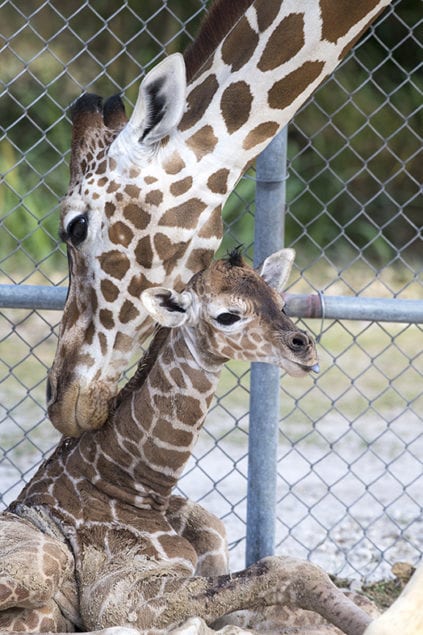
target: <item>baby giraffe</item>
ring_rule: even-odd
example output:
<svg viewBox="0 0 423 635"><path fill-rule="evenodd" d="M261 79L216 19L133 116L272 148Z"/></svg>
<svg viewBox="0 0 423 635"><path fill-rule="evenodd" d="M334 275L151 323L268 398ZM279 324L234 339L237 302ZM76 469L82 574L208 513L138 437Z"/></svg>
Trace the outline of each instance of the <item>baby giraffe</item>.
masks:
<svg viewBox="0 0 423 635"><path fill-rule="evenodd" d="M168 508L175 504L171 494L192 451L212 399L223 364L230 358L275 363L292 375L301 376L318 369L314 341L284 314L281 291L289 274L294 255L292 250L282 250L267 259L258 273L246 265L237 251L195 275L183 293L161 288L145 290L141 297L148 311L161 326L134 377L119 395L113 412L103 428L85 433L79 438L65 438L2 517L0 524L0 631L86 631L118 627L114 632L166 633L189 620L189 631L199 618L209 624L227 614L242 609L260 610L273 605L288 606L286 628L298 608L315 611L350 635L360 635L371 619L344 596L316 566L289 558L268 557L238 574L213 576L196 575L197 555L202 551L191 532L171 525L178 512Z"/></svg>

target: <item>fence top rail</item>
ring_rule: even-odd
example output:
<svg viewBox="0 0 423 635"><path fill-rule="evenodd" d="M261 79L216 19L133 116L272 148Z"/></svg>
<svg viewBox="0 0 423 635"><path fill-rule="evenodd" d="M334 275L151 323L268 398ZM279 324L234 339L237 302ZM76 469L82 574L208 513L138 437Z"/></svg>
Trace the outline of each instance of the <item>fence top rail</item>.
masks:
<svg viewBox="0 0 423 635"><path fill-rule="evenodd" d="M423 300L409 300L394 298L372 298L356 296L331 296L320 293L314 294L288 294L284 295L286 300L285 311L291 317L336 319L384 322L423 323ZM14 285L2 284L0 288L0 309L8 308L37 310L62 310L66 299L68 288L63 286L52 287L41 285Z"/></svg>

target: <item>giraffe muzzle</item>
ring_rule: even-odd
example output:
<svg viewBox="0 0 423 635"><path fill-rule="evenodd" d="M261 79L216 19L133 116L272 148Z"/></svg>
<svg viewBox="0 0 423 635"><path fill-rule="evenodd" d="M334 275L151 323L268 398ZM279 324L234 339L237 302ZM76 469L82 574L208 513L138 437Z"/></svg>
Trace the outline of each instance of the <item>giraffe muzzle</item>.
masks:
<svg viewBox="0 0 423 635"><path fill-rule="evenodd" d="M108 385L104 383L89 384L85 387L81 387L80 382L74 381L61 389L50 376L47 381L47 408L49 417L55 428L65 436L78 437L85 431L100 428L108 418L111 400L114 395Z"/></svg>

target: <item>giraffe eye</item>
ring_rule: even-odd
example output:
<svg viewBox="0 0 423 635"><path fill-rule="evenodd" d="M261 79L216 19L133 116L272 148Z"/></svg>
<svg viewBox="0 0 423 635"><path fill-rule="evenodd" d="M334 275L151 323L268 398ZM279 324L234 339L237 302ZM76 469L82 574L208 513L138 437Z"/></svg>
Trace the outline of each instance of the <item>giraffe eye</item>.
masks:
<svg viewBox="0 0 423 635"><path fill-rule="evenodd" d="M231 325L240 320L240 316L232 313L227 312L223 312L225 313L222 313L216 317L216 321L220 324L225 325Z"/></svg>
<svg viewBox="0 0 423 635"><path fill-rule="evenodd" d="M67 228L67 236L75 247L85 240L87 235L88 227L88 219L86 214L81 214L70 221Z"/></svg>

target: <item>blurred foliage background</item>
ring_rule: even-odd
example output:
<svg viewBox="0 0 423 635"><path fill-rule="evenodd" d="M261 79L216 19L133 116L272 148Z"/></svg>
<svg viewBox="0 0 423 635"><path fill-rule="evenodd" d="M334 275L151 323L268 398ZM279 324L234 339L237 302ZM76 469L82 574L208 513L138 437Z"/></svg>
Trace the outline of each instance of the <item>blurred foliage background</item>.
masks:
<svg viewBox="0 0 423 635"><path fill-rule="evenodd" d="M58 204L67 187L70 128L67 112L69 104L85 90L108 96L121 91L130 110L142 75L166 53L183 50L195 34L208 3L204 0L99 1L17 0L0 3L1 54L0 59L0 167L2 178L0 188L0 269L12 282L23 282L35 269L51 281L52 271L65 274L66 264L61 246L57 242ZM400 0L366 36L337 72L299 113L289 128L286 240L309 262L324 256L335 262L362 258L378 267L397 262L411 266L421 257L421 229L423 214L421 192L423 165L421 146L423 74L421 70L422 48L421 4L419 0ZM251 250L254 221L254 170L243 180L226 206L227 242L242 242Z"/></svg>

